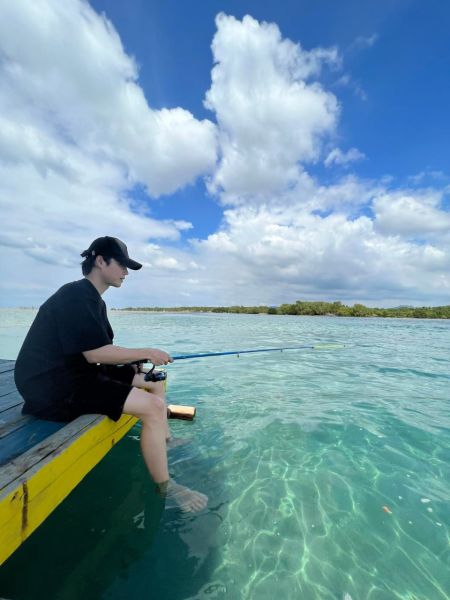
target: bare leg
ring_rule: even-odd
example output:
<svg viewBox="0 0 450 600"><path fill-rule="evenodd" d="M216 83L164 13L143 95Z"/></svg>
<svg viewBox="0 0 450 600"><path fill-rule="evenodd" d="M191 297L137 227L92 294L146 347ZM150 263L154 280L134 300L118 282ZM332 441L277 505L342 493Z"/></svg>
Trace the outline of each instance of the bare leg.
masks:
<svg viewBox="0 0 450 600"><path fill-rule="evenodd" d="M157 382L145 381L143 373L139 373L134 376L132 383L133 386L139 388L144 389L161 398L165 401L165 385L163 381ZM168 423L166 418L165 424L166 434L166 439L168 442L172 438Z"/></svg>
<svg viewBox="0 0 450 600"><path fill-rule="evenodd" d="M165 401L165 385L163 381L155 382L145 381L143 372L135 375L132 384L135 387L146 390L164 399ZM166 418L166 442L168 448L172 449L190 442L190 439L186 438L174 438L171 433L170 428L168 424L168 420Z"/></svg>
<svg viewBox="0 0 450 600"><path fill-rule="evenodd" d="M169 499L184 511L196 511L201 510L207 505L207 496L179 484L169 478L167 458L166 440L167 428L167 411L165 403L161 397L134 387L130 392L125 402L123 412L140 418L142 423L141 438L141 448L145 463L157 487L157 491ZM169 508L172 506L166 504Z"/></svg>
<svg viewBox="0 0 450 600"><path fill-rule="evenodd" d="M152 478L158 484L169 480L166 446L167 416L166 406L164 400L157 396L136 388L132 388L124 404L123 412L140 418L142 426L141 433L141 448L144 460Z"/></svg>

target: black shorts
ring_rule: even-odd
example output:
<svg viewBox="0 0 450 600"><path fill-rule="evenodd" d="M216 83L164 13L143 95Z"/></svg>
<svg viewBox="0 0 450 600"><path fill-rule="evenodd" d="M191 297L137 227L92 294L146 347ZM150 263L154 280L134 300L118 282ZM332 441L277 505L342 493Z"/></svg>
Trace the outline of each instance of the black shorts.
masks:
<svg viewBox="0 0 450 600"><path fill-rule="evenodd" d="M130 365L122 366L100 366L98 372L86 385L81 387L69 396L50 406L41 411L22 411L38 418L55 421L69 422L85 414L104 414L114 421L118 421L122 414L124 404L132 388L131 384L135 374L134 368Z"/></svg>
<svg viewBox="0 0 450 600"><path fill-rule="evenodd" d="M132 388L131 383L135 375L135 371L133 367L129 365L122 366L105 366L101 367L96 379L85 388L75 392L67 401L72 416L71 420L83 414L102 414L107 416L113 420L118 421L122 414L124 404Z"/></svg>

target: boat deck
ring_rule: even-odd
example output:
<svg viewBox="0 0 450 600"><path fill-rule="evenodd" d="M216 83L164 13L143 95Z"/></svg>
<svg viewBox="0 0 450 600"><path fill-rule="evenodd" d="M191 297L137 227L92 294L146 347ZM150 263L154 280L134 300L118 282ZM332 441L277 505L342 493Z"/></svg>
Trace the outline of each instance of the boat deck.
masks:
<svg viewBox="0 0 450 600"><path fill-rule="evenodd" d="M45 421L21 414L23 401L14 383L14 361L0 360L0 565L4 562L65 498L85 476L130 429L138 420L125 414L117 423L101 415L85 415L68 424Z"/></svg>

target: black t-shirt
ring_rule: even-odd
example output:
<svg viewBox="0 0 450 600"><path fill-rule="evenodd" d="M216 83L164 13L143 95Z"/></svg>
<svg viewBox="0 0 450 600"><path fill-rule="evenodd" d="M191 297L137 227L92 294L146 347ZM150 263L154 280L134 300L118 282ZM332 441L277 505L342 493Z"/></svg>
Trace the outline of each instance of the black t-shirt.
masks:
<svg viewBox="0 0 450 600"><path fill-rule="evenodd" d="M24 341L15 364L15 383L25 402L24 412L34 413L43 411L54 406L91 382L97 376L98 370L96 365L87 362L82 352L98 348L112 343L114 335L106 313L106 306L100 295L92 283L86 278L63 286L41 306Z"/></svg>

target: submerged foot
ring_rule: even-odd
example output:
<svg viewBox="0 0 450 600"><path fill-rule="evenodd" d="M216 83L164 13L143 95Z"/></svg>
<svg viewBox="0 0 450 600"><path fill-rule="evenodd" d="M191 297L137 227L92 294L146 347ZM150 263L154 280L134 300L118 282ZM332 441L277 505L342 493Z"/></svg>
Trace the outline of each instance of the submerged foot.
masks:
<svg viewBox="0 0 450 600"><path fill-rule="evenodd" d="M177 447L182 446L191 442L191 439L187 438L176 438L170 437L166 442L167 447L168 449L172 449Z"/></svg>
<svg viewBox="0 0 450 600"><path fill-rule="evenodd" d="M184 512L198 512L202 510L207 506L208 498L206 495L179 484L173 480L169 480L164 491L164 495L166 499L165 506L167 508L179 508Z"/></svg>

